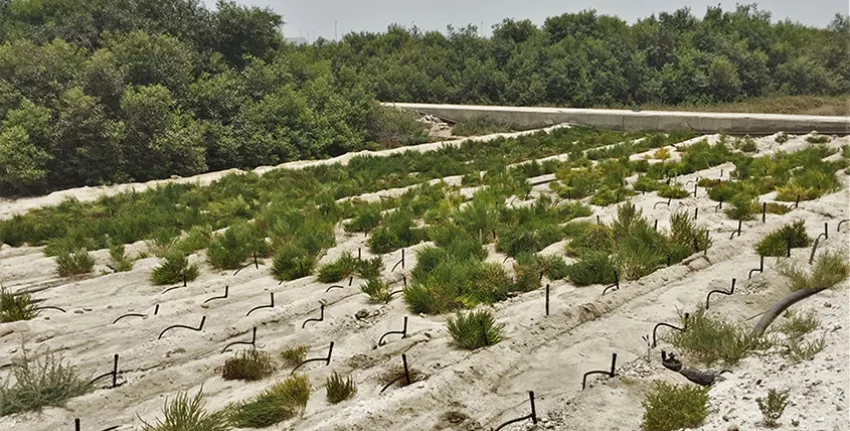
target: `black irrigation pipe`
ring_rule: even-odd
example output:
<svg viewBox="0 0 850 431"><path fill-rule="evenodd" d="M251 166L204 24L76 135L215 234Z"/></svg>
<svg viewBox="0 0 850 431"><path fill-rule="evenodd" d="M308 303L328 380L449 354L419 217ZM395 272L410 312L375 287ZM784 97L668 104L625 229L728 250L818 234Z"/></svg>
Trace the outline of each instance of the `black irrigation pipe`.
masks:
<svg viewBox="0 0 850 431"><path fill-rule="evenodd" d="M295 373L295 371L303 365L312 362L324 361L326 364L326 366L329 365L331 360L334 346L333 340L330 345L327 357L308 359L304 360L299 364L291 371L291 375Z"/></svg>
<svg viewBox="0 0 850 431"><path fill-rule="evenodd" d="M117 323L120 320L127 317L141 317L143 318L148 317L144 314L136 313L129 313L120 316L113 321L113 324ZM157 316L160 306L159 304L156 304L155 309L153 314Z"/></svg>
<svg viewBox="0 0 850 431"><path fill-rule="evenodd" d="M603 289L602 295L605 295L608 290L613 288L613 290L619 290L620 286L619 280L618 271L614 270L614 277L615 281L614 284L608 286Z"/></svg>
<svg viewBox="0 0 850 431"><path fill-rule="evenodd" d="M168 331L172 329L181 328L192 330L198 332L202 331L206 320L206 316L203 316L200 323L198 328L191 327L186 325L173 325L166 328L159 334L158 339L161 339L164 334Z"/></svg>
<svg viewBox="0 0 850 431"><path fill-rule="evenodd" d="M534 399L534 392L529 390L529 396L531 408L531 412L529 415L508 421L500 425L496 428L490 431L497 431L502 429L508 425L531 419L533 424L537 424L537 420L535 404Z"/></svg>
<svg viewBox="0 0 850 431"><path fill-rule="evenodd" d="M839 221L837 228L837 232L840 232L842 224L847 223L845 222L850 222L850 219L846 219Z"/></svg>
<svg viewBox="0 0 850 431"><path fill-rule="evenodd" d="M597 370L591 371L584 373L582 381L582 391L586 388L587 377L591 375L598 374L603 374L607 375L611 378L616 377L616 368L617 354L613 352L610 370Z"/></svg>
<svg viewBox="0 0 850 431"><path fill-rule="evenodd" d="M392 272L399 266L397 265L401 265L403 270L405 267L405 249L402 249L402 255L401 260L394 265L391 271Z"/></svg>
<svg viewBox="0 0 850 431"><path fill-rule="evenodd" d="M51 309L52 310L57 310L66 313L66 310L56 306L42 306L40 307L36 307L32 309L33 312L38 311Z"/></svg>
<svg viewBox="0 0 850 431"><path fill-rule="evenodd" d="M760 273L764 271L764 256L760 256L760 261L759 268L753 269L750 270L748 274L748 279L751 279L753 272L760 272Z"/></svg>
<svg viewBox="0 0 850 431"><path fill-rule="evenodd" d="M823 234L820 234L816 239L813 245L812 251L810 255L809 262L810 266L811 265L813 264L813 260L815 256L817 248L819 244L819 241Z"/></svg>
<svg viewBox="0 0 850 431"><path fill-rule="evenodd" d="M684 313L684 323L683 327L678 327L674 325L664 322L657 323L654 327L652 333L652 348L655 348L657 345L657 330L661 327L666 327L677 330L681 332L687 330L688 323L689 319L689 313Z"/></svg>
<svg viewBox="0 0 850 431"><path fill-rule="evenodd" d="M339 285L331 285L326 289L326 293L335 288L345 288L345 286ZM348 285L349 287L352 285L353 281L353 277L352 275L349 279Z"/></svg>
<svg viewBox="0 0 850 431"><path fill-rule="evenodd" d="M253 312L257 310L268 308L274 308L275 304L274 303L274 293L270 291L270 305L264 305L255 307L248 311L247 315L246 313L246 317L248 316Z"/></svg>
<svg viewBox="0 0 850 431"><path fill-rule="evenodd" d="M655 203L653 207L653 209L657 208L657 205L660 204L666 204L667 208L668 207L670 206L672 201L672 197L669 197L667 201L660 201Z"/></svg>
<svg viewBox="0 0 850 431"><path fill-rule="evenodd" d="M226 284L224 293L222 296L218 296L212 297L204 301L203 304L216 300L227 299L229 296L229 286L227 285Z"/></svg>
<svg viewBox="0 0 850 431"><path fill-rule="evenodd" d="M258 268L259 270L259 265L257 256L256 251L252 253L253 258L253 262L246 265L236 270L233 275L235 276L236 275L242 270L249 267L253 264L257 270Z"/></svg>
<svg viewBox="0 0 850 431"><path fill-rule="evenodd" d="M177 286L166 289L162 294L164 294L168 292L176 289L183 288L187 287L187 278L185 274L183 276L183 282L182 286Z"/></svg>
<svg viewBox="0 0 850 431"><path fill-rule="evenodd" d="M734 294L735 287L736 283L736 278L733 278L731 283L731 287L729 291L719 290L713 290L708 293L706 297L706 302L705 309L708 310L710 305L710 298L712 294L716 293L724 295L730 295Z"/></svg>
<svg viewBox="0 0 850 431"><path fill-rule="evenodd" d="M252 339L250 342L246 342L242 341L232 342L225 346L221 353L223 353L227 352L228 348L229 348L235 345L249 345L253 347L256 347L257 332L257 327L253 327L252 335Z"/></svg>
<svg viewBox="0 0 850 431"><path fill-rule="evenodd" d="M738 225L737 230L733 231L729 238L730 240L734 238L737 234L738 237L740 237L742 228L742 220L738 220Z"/></svg>
<svg viewBox="0 0 850 431"><path fill-rule="evenodd" d="M119 356L118 354L115 354L113 360L113 370L109 372L102 375L96 377L89 382L89 385L93 385L97 381L103 378L112 376L112 383L110 388L115 388L124 384L118 384L117 380L119 372L118 370Z"/></svg>
<svg viewBox="0 0 850 431"><path fill-rule="evenodd" d="M320 317L318 318L309 318L304 321L302 325L302 329L304 329L307 323L312 321L319 322L323 321L324 317L324 312L325 304L323 303L321 304L320 305Z"/></svg>
<svg viewBox="0 0 850 431"><path fill-rule="evenodd" d="M77 431L81 431L81 422L79 418L75 418L75 430ZM120 426L112 426L101 431L112 431L116 430L120 428Z"/></svg>
<svg viewBox="0 0 850 431"><path fill-rule="evenodd" d="M717 204L715 207L715 211L722 209L723 202L723 198L721 197L719 200L718 206Z"/></svg>
<svg viewBox="0 0 850 431"><path fill-rule="evenodd" d="M411 380L409 372L408 363L407 364L406 354L402 354L403 367L404 373L403 375L399 376L388 383L383 387L379 393L382 393L388 388L395 383L403 378L405 379L406 385L411 385Z"/></svg>
<svg viewBox="0 0 850 431"><path fill-rule="evenodd" d="M402 339L406 338L408 325L408 316L404 316L403 331L389 331L385 333L380 337L379 342L379 347L385 345L384 338L390 335L396 334L400 334Z"/></svg>

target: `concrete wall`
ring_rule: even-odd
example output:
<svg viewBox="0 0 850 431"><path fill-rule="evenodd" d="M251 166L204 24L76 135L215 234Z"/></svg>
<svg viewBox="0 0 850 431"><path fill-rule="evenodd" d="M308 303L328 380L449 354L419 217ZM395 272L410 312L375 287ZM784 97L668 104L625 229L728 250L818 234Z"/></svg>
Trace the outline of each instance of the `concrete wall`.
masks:
<svg viewBox="0 0 850 431"><path fill-rule="evenodd" d="M850 117L816 116L761 114L618 110L518 107L461 105L445 105L410 103L384 103L385 106L407 109L457 122L482 117L520 127L538 127L564 123L620 130L653 131L692 130L703 133L720 133L762 135L775 133L779 131L797 134L807 133L814 130L826 134L850 134Z"/></svg>

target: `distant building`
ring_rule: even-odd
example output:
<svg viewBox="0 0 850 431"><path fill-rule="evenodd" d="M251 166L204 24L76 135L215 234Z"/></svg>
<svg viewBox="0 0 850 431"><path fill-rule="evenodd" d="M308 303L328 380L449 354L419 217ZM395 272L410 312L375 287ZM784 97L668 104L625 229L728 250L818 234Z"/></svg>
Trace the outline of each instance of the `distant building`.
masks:
<svg viewBox="0 0 850 431"><path fill-rule="evenodd" d="M296 45L303 45L308 43L307 39L303 37L289 37L284 39L287 40L285 41Z"/></svg>

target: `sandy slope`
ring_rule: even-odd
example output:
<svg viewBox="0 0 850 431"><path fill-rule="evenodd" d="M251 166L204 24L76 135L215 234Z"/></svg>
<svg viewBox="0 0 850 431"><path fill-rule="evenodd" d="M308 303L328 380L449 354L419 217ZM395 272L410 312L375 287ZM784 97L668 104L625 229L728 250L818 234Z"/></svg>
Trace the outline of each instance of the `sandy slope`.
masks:
<svg viewBox="0 0 850 431"><path fill-rule="evenodd" d="M250 340L252 327L258 327L258 347L273 353L302 342L311 346L310 358L325 356L330 342L336 343L330 367L316 362L305 366L315 390L303 417L268 429L327 430L466 430L487 428L528 413L527 391L535 390L538 412L548 415L547 428L594 430L636 430L640 421L642 393L654 377L676 381L679 377L661 368L655 348L646 362L648 348L643 338L657 321L676 322L678 310L692 310L711 289L727 288L732 277L739 279L736 295L713 299L712 312L741 320L760 312L788 291L774 270L777 259L767 259L765 272L746 282L746 271L759 265L752 244L767 233L794 219L804 219L810 235L849 216L847 190L804 203L788 214L746 223L741 238L728 239L736 223L728 220L700 190L698 199L674 201L673 208L653 207L660 199L653 194L635 196L632 201L664 229L671 210L699 208L699 224L710 228L714 245L704 258L696 256L602 296L602 286L578 288L564 281L552 283L551 316L544 317L543 289L496 305L498 320L506 324L506 340L494 346L469 353L452 347L442 317L410 315L398 295L389 305L370 305L354 280L353 286L329 291L311 277L280 285L269 276L266 268L248 268L238 273L213 271L199 254L191 258L202 264L202 276L187 287L164 293L146 281L157 259L138 260L134 271L74 281L54 280L54 263L36 248L0 249L0 275L7 286L48 286L35 295L49 305L65 307L67 314L49 310L36 320L0 325L0 367L20 353L22 338L27 340L26 348L62 350L67 360L88 376L109 372L114 354L120 353L123 387L100 390L70 401L66 409L48 408L42 413L0 417L0 429L35 430L71 429L75 416L83 419L84 429L98 430L121 424L129 430L140 424L137 415L149 421L156 417L166 396L202 387L212 410L257 394L291 371L284 367L273 377L254 384L221 380L217 370L232 353L220 353L228 342ZM835 305L823 319L826 328L842 325L842 329L827 333L830 347L814 362L786 368L781 375L797 376L786 385L800 389L807 378L824 380L813 391L824 398L847 386L847 290L842 290L811 301L816 307L827 299ZM763 395L752 379L769 378L769 363L758 358L747 361L728 382L711 389L719 410L705 429L727 429L721 413L740 426L753 425L758 410L738 402L738 397ZM377 376L400 361L401 353L428 378L405 388L392 388L381 394ZM324 380L333 370L354 376L360 389L356 399L331 407L324 399ZM796 400L798 411L817 404L821 410L800 419L802 428L832 430L847 413L809 398ZM616 351L622 378L591 378L590 388L581 393L581 376L590 369L605 369ZM400 251L385 255L386 277L397 281L414 266L418 246L407 249L405 269L390 270L400 258ZM339 233L338 244L324 259L331 260L342 251L363 247L365 237ZM377 341L385 331L400 329L404 316L410 316L408 338L390 337L387 345L377 348ZM207 319L201 333L179 328L156 340L162 329L174 324L197 326L204 315ZM821 249L840 248L846 253L846 236L831 234L829 240L821 243ZM683 183L700 177L715 177L727 165L678 178ZM834 363L835 381L815 376L823 363ZM305 319L318 316L320 299L327 302L323 321L301 327ZM606 223L616 217L615 205L594 211ZM275 293L275 307L245 314L254 307L268 303L270 291ZM146 314L146 318L132 317L113 324L113 320L128 311ZM204 305L204 300L222 294L229 285L229 298ZM796 249L792 258L807 261L810 249ZM353 316L363 308L371 315L360 321ZM99 251L98 262L106 262L106 251ZM804 145L800 137L785 146ZM759 140L766 151L770 138ZM160 313L152 315L156 303Z"/></svg>

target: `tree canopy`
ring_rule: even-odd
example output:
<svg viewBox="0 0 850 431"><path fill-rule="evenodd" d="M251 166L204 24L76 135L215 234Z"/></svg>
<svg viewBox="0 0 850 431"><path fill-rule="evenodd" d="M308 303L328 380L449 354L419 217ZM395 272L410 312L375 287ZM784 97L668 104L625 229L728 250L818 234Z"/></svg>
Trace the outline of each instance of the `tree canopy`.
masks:
<svg viewBox="0 0 850 431"><path fill-rule="evenodd" d="M588 11L551 17L540 27L526 21L503 20L490 38L480 37L473 25L441 33L391 26L383 33L350 33L337 43L324 40L296 48L282 38L283 17L268 9L240 6L230 0L220 0L212 11L197 0L0 0L0 195L35 194L68 187L138 181L238 167L247 168L306 158L321 158L353 151L422 142L426 138L411 118L381 109L377 100L521 105L616 106L650 103L666 104L731 102L764 95L795 94L837 95L850 93L850 60L848 56L848 18L839 15L825 30L788 22L771 23L770 15L754 6L738 6L733 12L710 7L701 20L686 9L651 16L631 25L617 18Z"/></svg>

